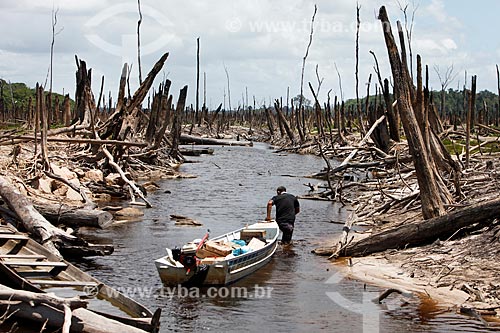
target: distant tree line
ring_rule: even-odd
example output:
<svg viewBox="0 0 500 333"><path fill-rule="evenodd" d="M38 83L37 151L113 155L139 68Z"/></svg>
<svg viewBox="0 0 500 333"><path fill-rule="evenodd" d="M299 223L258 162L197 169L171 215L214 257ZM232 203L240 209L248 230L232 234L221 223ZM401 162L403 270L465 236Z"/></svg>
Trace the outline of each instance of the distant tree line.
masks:
<svg viewBox="0 0 500 333"><path fill-rule="evenodd" d="M36 96L36 89L28 87L25 83L12 83L8 82L3 79L0 79L0 121L5 122L23 122L31 118L33 114L34 103ZM57 116L62 110L63 103L66 97L68 99L72 109L74 106L74 102L69 98L69 94L64 95L56 93L52 93L51 99L52 101L52 110L56 110L59 112L54 112L52 119L53 124L60 122L61 118Z"/></svg>

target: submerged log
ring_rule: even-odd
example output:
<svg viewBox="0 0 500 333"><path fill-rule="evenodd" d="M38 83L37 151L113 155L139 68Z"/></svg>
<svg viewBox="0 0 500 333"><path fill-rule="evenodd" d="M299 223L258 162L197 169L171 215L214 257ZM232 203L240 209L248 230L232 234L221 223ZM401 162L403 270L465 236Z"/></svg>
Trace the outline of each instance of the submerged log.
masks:
<svg viewBox="0 0 500 333"><path fill-rule="evenodd" d="M209 145L213 145L236 146L252 146L254 143L247 141L225 140L209 138L205 138L184 134L180 135L180 144L190 144Z"/></svg>
<svg viewBox="0 0 500 333"><path fill-rule="evenodd" d="M347 246L342 253L345 256L363 256L391 249L397 249L412 246L422 245L431 243L439 239L446 239L462 228L478 223L484 222L497 217L500 209L500 198L488 201L479 203L457 210L445 215L416 223L405 224L394 228L377 233L353 243ZM334 247L328 248L320 248L312 251L319 255L331 255L334 251Z"/></svg>
<svg viewBox="0 0 500 333"><path fill-rule="evenodd" d="M35 207L47 220L53 224L62 224L71 227L81 227L85 226L105 229L113 223L113 215L108 212L100 210L76 209L69 207L62 207L58 205L43 205L45 206L35 205Z"/></svg>

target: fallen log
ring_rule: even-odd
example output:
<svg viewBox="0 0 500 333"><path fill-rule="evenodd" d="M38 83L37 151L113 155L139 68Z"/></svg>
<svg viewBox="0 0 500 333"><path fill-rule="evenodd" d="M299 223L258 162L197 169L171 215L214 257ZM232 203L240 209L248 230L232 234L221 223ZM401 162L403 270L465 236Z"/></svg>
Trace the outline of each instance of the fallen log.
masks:
<svg viewBox="0 0 500 333"><path fill-rule="evenodd" d="M139 329L102 316L84 308L88 302L74 298L66 299L46 294L16 290L0 285L0 311L5 312L9 316L27 321L54 328L70 327L67 332L115 333L144 333L145 331Z"/></svg>
<svg viewBox="0 0 500 333"><path fill-rule="evenodd" d="M93 255L99 255L97 256L107 255L113 252L113 247L108 245L100 246L94 246L82 239L74 236L54 226L38 212L30 201L25 196L20 193L18 189L3 177L0 175L0 195L22 223L25 229L50 251L57 256L61 258L62 256L60 251L64 251L66 247L74 254L79 253L86 256Z"/></svg>
<svg viewBox="0 0 500 333"><path fill-rule="evenodd" d="M366 238L362 239L347 246L342 253L345 256L365 256L377 252L384 251L390 249L396 249L427 244L431 243L439 239L446 239L462 228L498 217L498 212L500 209L500 198L492 200L478 203L452 212L442 216L418 222L402 225L395 228L376 233ZM312 251L319 255L331 255L334 251L334 247L328 248L319 248Z"/></svg>
<svg viewBox="0 0 500 333"><path fill-rule="evenodd" d="M249 141L223 140L221 139L206 138L185 134L181 134L180 139L180 144L188 144L209 145L213 145L236 146L253 146L253 142Z"/></svg>
<svg viewBox="0 0 500 333"><path fill-rule="evenodd" d="M60 224L75 228L84 226L104 229L110 226L113 222L113 215L108 212L100 210L94 210L77 208L77 209L68 206L52 205L35 205L35 208L50 222L55 225Z"/></svg>
<svg viewBox="0 0 500 333"><path fill-rule="evenodd" d="M49 223L34 207L30 201L23 195L19 191L19 190L8 181L4 177L0 176L0 195L4 200L12 211L15 212L28 232L39 238L40 242L56 255L62 257L54 244L53 239L59 239L73 240L76 238Z"/></svg>
<svg viewBox="0 0 500 333"><path fill-rule="evenodd" d="M145 147L149 144L145 143L133 142L128 141L114 140L87 139L79 138L66 138L58 137L56 138L52 137L48 137L47 140L49 142L55 142L78 143L101 144L109 144L121 146L126 146ZM0 143L0 145L9 145L21 142L27 141L31 141L40 140L40 138L36 138L33 136L11 136L10 138L11 140Z"/></svg>
<svg viewBox="0 0 500 333"><path fill-rule="evenodd" d="M29 303L35 305L43 303L51 306L57 309L63 310L64 306L68 306L71 310L87 306L88 302L77 297L69 298L63 298L44 293L37 293L21 290L16 290L0 284L0 300L19 301Z"/></svg>
<svg viewBox="0 0 500 333"><path fill-rule="evenodd" d="M392 157L385 158L378 161L369 162L351 163L350 162L336 167L331 169L329 173L333 176L335 173L339 173L344 171L350 168L353 169L365 169L377 167L383 167L389 165L393 165L397 163L405 163L413 161L411 156L407 156L402 158ZM328 171L322 171L315 174L308 176L308 178L321 179L325 179L328 175Z"/></svg>

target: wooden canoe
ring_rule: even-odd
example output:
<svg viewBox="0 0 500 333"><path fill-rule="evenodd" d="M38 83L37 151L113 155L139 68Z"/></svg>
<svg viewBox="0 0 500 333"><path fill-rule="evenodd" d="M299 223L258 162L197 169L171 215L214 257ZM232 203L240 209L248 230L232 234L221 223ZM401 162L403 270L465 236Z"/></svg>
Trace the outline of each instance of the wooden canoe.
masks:
<svg viewBox="0 0 500 333"><path fill-rule="evenodd" d="M62 297L79 296L89 299L88 310L103 316L133 327L149 332L158 332L161 309L157 310L154 314L143 305L101 282L73 265L67 261L59 258L26 235L17 232L10 228L2 226L0 230L0 270L2 277L2 283L12 288L41 293L50 292Z"/></svg>
<svg viewBox="0 0 500 333"><path fill-rule="evenodd" d="M269 262L277 247L277 240L279 233L279 228L276 222L259 222L209 240L201 247L199 243L193 242L184 245L181 250L166 248L167 255L156 260L155 264L163 284L168 285L227 285L245 277L261 268ZM236 245L235 241L245 240L245 246ZM238 248L246 247L245 251L238 252Z"/></svg>

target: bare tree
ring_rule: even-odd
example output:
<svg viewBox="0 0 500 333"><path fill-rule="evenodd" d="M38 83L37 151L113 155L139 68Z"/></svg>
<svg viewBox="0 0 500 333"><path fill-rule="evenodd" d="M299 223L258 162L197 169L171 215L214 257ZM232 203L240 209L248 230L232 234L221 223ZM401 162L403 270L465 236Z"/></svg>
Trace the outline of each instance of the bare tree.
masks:
<svg viewBox="0 0 500 333"><path fill-rule="evenodd" d="M405 24L405 30L408 41L409 52L410 62L410 74L413 79L413 62L412 43L413 31L415 19L415 15L419 7L419 4L415 4L414 0L412 1L412 5L411 18L409 18L408 11L410 5L407 1L404 5L399 1L401 0L396 0L400 10L403 12Z"/></svg>
<svg viewBox="0 0 500 333"><path fill-rule="evenodd" d="M359 46L360 24L360 10L361 8L358 2L356 4L356 23L357 21L356 30L356 50L355 54L356 60L355 70L356 88L356 103L357 113L359 121L359 128L362 139L365 134L362 118L361 111L361 106L359 98Z"/></svg>
<svg viewBox="0 0 500 333"><path fill-rule="evenodd" d="M196 85L196 100L195 121L199 119L200 119L197 126L201 126L201 117L199 118L199 95L200 75L200 39L198 36L197 41L197 66Z"/></svg>
<svg viewBox="0 0 500 333"><path fill-rule="evenodd" d="M227 68L224 63L224 68L226 75L227 79L228 91L228 103L229 111L231 111L231 105L230 84L229 74Z"/></svg>
<svg viewBox="0 0 500 333"><path fill-rule="evenodd" d="M304 74L306 61L309 53L310 48L312 44L314 31L314 24L315 18L317 11L317 7L315 4L314 8L314 12L311 21L311 27L308 46L307 44L306 52L303 58L302 68L301 73L300 96L303 96L303 92ZM302 111L302 103L303 97L299 101L299 105L297 111L297 116L298 114L297 121L299 134L301 141L305 141L305 134L301 130L300 124L302 120L302 127L305 132L305 117Z"/></svg>
<svg viewBox="0 0 500 333"><path fill-rule="evenodd" d="M445 72L442 72L439 66L437 65L434 66L434 69L439 79L441 87L441 102L440 111L442 116L445 116L446 112L445 111L445 94L446 90L450 84L454 81L458 73L454 73L454 68L453 64L450 66L448 66Z"/></svg>
<svg viewBox="0 0 500 333"><path fill-rule="evenodd" d="M139 79L139 83L142 84L142 72L141 61L140 42L140 26L142 22L142 16L140 0L138 0L138 7L139 19L137 23L137 42L138 50L137 48L138 56L138 67Z"/></svg>

